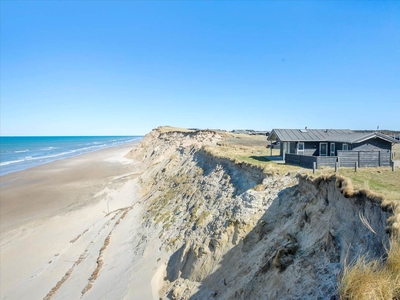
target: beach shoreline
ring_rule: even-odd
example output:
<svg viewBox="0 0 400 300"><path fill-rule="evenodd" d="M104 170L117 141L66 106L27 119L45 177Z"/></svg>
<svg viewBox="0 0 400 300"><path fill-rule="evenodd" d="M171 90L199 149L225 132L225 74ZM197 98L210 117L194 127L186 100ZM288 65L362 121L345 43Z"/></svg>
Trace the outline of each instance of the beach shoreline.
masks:
<svg viewBox="0 0 400 300"><path fill-rule="evenodd" d="M127 245L139 245L140 235L140 223L138 219L143 208L140 204L139 187L135 179L138 175L137 167L138 163L124 156L139 143L133 142L92 152L1 176L0 219L1 248L0 265L0 299L7 299L51 299L77 299L81 297L89 299L122 298L126 295L145 295L145 299L152 298L151 279L156 271L156 257L150 267L144 263L138 249ZM149 285L146 289L131 283L133 276L138 276L132 269L134 265L140 266ZM98 272L99 258L105 261L102 272ZM99 274L95 284L91 274L95 269ZM113 282L116 288L112 289L101 282ZM132 263L123 263L127 257ZM156 253L150 251L153 257ZM108 244L111 238L113 243Z"/></svg>
<svg viewBox="0 0 400 300"><path fill-rule="evenodd" d="M1 194L0 203L1 232L7 231L28 222L41 218L45 218L52 215L90 204L90 196L92 191L106 186L108 178L131 172L130 167L132 162L124 158L124 153L127 153L139 143L133 142L88 153L48 163L42 165L0 176L0 190Z"/></svg>

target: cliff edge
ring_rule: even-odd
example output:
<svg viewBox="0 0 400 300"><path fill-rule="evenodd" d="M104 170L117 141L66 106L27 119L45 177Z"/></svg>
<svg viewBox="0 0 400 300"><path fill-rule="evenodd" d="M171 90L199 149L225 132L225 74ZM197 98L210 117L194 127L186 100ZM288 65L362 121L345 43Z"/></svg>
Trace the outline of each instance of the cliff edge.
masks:
<svg viewBox="0 0 400 300"><path fill-rule="evenodd" d="M349 262L362 255L372 258L383 258L391 229L398 225L392 208L382 206L382 201L365 193L348 193L346 179L336 175L313 178L297 169L283 172L267 172L260 167L226 158L213 156L207 149L226 139L225 133L209 130L168 130L157 128L143 138L140 144L126 156L139 162L140 175L137 180L141 187L143 210L141 217L141 226L144 234L155 235L159 242L161 254L158 260L157 278L153 278L160 299L338 299L337 278L345 262ZM387 222L389 218L393 221L390 227Z"/></svg>

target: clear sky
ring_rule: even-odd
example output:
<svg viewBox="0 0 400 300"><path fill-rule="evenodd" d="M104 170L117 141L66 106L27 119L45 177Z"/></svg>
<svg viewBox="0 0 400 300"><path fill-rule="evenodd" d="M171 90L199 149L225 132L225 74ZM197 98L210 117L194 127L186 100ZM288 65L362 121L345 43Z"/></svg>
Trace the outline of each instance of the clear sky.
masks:
<svg viewBox="0 0 400 300"><path fill-rule="evenodd" d="M13 1L1 0L1 135L142 135L161 124L182 127L268 130L274 128L316 128L387 129L400 130L400 1L204 1Z"/></svg>

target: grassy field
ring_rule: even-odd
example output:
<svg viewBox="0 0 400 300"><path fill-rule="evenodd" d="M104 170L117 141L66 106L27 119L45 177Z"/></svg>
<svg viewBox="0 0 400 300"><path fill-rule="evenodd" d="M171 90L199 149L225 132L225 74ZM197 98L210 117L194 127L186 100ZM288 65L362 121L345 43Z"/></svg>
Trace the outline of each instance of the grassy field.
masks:
<svg viewBox="0 0 400 300"><path fill-rule="evenodd" d="M227 132L220 132L224 139L219 141L215 147L206 147L205 150L216 156L228 158L240 162L244 162L262 168L265 173L284 174L288 172L299 172L312 174L312 170L290 165L281 164L271 161L266 158L271 155L271 149L266 147L269 143L266 136L260 135L235 134ZM370 190L382 196L387 200L391 200L400 201L400 170L398 167L395 172L392 172L390 167L381 167L379 168L359 168L356 173L353 168L340 168L338 174L350 179L356 189L363 189ZM177 131L180 132L191 132L192 130L183 129L171 127L162 127L161 132ZM323 168L316 171L316 175L335 173L333 168ZM400 160L400 144L394 146L393 150L396 154L395 159ZM279 149L272 149L272 156L279 155Z"/></svg>
<svg viewBox="0 0 400 300"><path fill-rule="evenodd" d="M163 133L172 132L181 132L185 133L190 132L195 132L195 130L193 130L182 128L175 127L169 126L161 126L157 128L158 131L163 134Z"/></svg>
<svg viewBox="0 0 400 300"><path fill-rule="evenodd" d="M297 171L301 168L294 166L281 164L268 160L266 157L271 155L271 149L266 147L269 143L266 136L262 135L251 135L241 134L223 133L224 138L222 141L218 142L216 147L207 147L206 150L212 154L219 157L225 157L240 162L244 162L262 168L266 173L270 172L275 173L286 173L295 170ZM275 156L279 155L279 149L272 149L272 155Z"/></svg>
<svg viewBox="0 0 400 300"><path fill-rule="evenodd" d="M354 168L340 168L337 173L349 179L352 181L354 188L358 189L362 189L369 190L384 197L384 199L391 201L400 201L400 170L398 167L394 173L390 167L381 167L377 168L359 168L357 172L354 171ZM315 176L322 174L329 174L334 173L334 168L324 168L323 169L317 170ZM311 174L313 170L309 170L308 173Z"/></svg>
<svg viewBox="0 0 400 300"><path fill-rule="evenodd" d="M224 140L218 143L217 147L208 148L208 151L217 156L234 159L240 162L245 162L263 168L265 172L282 173L282 174L293 171L312 174L312 170L299 168L300 167L276 163L265 158L271 154L270 148L266 148L266 145L269 144L265 136L257 135L231 134L226 132ZM378 168L359 168L356 173L353 168L340 168L338 174L350 179L356 189L363 189L370 190L382 196L389 201L395 200L400 202L400 169L396 168L396 172L392 172L391 167L382 167ZM317 170L315 176L334 172L334 168L325 168ZM279 155L279 149L273 149L272 155ZM400 146L397 152L400 160Z"/></svg>

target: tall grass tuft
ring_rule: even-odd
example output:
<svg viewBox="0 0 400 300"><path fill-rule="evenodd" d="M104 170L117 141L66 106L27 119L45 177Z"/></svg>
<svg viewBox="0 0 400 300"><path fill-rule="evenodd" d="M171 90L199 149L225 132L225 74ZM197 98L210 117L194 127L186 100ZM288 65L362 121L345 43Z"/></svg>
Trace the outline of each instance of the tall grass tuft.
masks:
<svg viewBox="0 0 400 300"><path fill-rule="evenodd" d="M387 251L388 255L386 263L386 266L392 275L392 281L394 285L393 290L393 299L400 300L400 236L398 233L397 235L393 237L391 241L389 250Z"/></svg>
<svg viewBox="0 0 400 300"><path fill-rule="evenodd" d="M386 261L376 260L372 260L368 262L365 256L358 258L355 263L345 266L341 277L339 281L339 289L340 299L345 300L370 300L374 299L379 300L400 300L400 239L398 235L391 238L390 247L387 251L387 257Z"/></svg>

